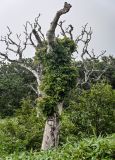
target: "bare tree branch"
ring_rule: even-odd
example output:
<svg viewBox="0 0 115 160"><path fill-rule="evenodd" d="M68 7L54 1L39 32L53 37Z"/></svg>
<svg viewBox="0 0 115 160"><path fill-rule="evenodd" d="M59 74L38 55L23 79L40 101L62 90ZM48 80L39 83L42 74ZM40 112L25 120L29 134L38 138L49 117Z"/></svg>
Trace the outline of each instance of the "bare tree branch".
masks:
<svg viewBox="0 0 115 160"><path fill-rule="evenodd" d="M42 95L41 91L39 89L40 84L41 80L42 72L42 65L40 64L39 63L36 69L34 69L27 65L26 62L23 58L23 53L29 43L27 42L30 41L30 44L34 46L35 50L37 46L38 47L41 47L45 40L45 38L41 30L41 26L39 25L38 20L40 16L40 13L39 16L36 18L35 19L34 24L31 24L28 20L24 26L24 36L25 40L23 42L21 39L21 34L16 34L16 37L14 37L12 32L9 27L7 27L8 31L7 35L3 37L2 36L0 42L4 42L4 43L6 47L6 51L3 53L4 52L0 52L0 58L2 62L7 61L11 62L12 63L16 63L22 67L26 69L32 73L36 79L38 88L37 87L38 93L38 94ZM16 59L11 59L10 55L9 57L9 52L11 52L15 53L16 57L17 56L19 57ZM37 44L34 43L35 39L34 41L32 38L33 35L37 42Z"/></svg>
<svg viewBox="0 0 115 160"><path fill-rule="evenodd" d="M61 30L61 34L62 36L66 36L65 30L63 28L63 23L66 21L61 21L58 23L58 27L59 26Z"/></svg>
<svg viewBox="0 0 115 160"><path fill-rule="evenodd" d="M28 85L35 93L39 98L39 93L37 89L35 89L32 85Z"/></svg>
<svg viewBox="0 0 115 160"><path fill-rule="evenodd" d="M30 46L31 44L34 48L39 47L40 47L44 44L42 43L45 42L45 37L41 30L41 25L37 22L39 21L40 13L35 19L33 24L28 21L27 20L26 25L24 25L26 31L27 31L27 29L30 25L30 31L31 29L30 33L28 33L26 32L29 38L30 42ZM32 36L33 34L35 38L37 42L36 46L33 40Z"/></svg>
<svg viewBox="0 0 115 160"><path fill-rule="evenodd" d="M34 35L37 41L38 45L42 46L42 42L40 37L38 33L34 28L32 31L32 32Z"/></svg>
<svg viewBox="0 0 115 160"><path fill-rule="evenodd" d="M8 56L7 52L5 53L1 53L0 51L0 58L4 59L3 60L3 61L7 61L6 60L10 62L18 62L15 60L11 60Z"/></svg>
<svg viewBox="0 0 115 160"><path fill-rule="evenodd" d="M53 20L50 25L50 29L48 30L46 35L48 44L48 50L52 49L51 48L51 46L54 42L55 36L55 30L58 24L58 21L61 15L66 14L68 11L69 13L69 11L72 6L66 2L65 1L63 9L59 10L56 14Z"/></svg>
<svg viewBox="0 0 115 160"><path fill-rule="evenodd" d="M8 31L7 35L5 37L1 37L0 41L5 43L6 47L6 51L8 54L8 51L12 52L16 54L16 57L18 54L18 58L21 62L22 58L22 56L23 52L26 48L28 40L28 36L26 32L25 33L25 40L23 43L21 39L21 33L20 35L16 34L16 37L18 42L17 43L15 39L15 42L12 37L13 33L12 35L12 32L9 27L7 27ZM6 55L6 57L8 61L8 57ZM3 54L2 55L3 57Z"/></svg>
<svg viewBox="0 0 115 160"><path fill-rule="evenodd" d="M32 33L31 32L29 38L30 40L31 44L35 49L37 47L33 41L32 38Z"/></svg>
<svg viewBox="0 0 115 160"><path fill-rule="evenodd" d="M66 29L66 33L69 34L71 40L73 40L73 36L72 32L73 30L73 26L70 24Z"/></svg>
<svg viewBox="0 0 115 160"><path fill-rule="evenodd" d="M99 58L103 58L102 57L106 52L107 51L102 51L101 54L100 54L96 56L96 53L95 55L93 48L91 52L88 51L89 42L91 41L92 35L92 31L91 26L89 30L87 30L87 23L83 28L81 33L77 38L75 41L77 46L80 44L78 43L82 43L83 47L82 48L81 57L82 61L82 65L84 76L84 78L82 79L78 79L77 87L80 83L81 87L83 84L90 83L92 80L95 81L95 82L100 80L102 76L107 70L109 66L109 63L105 68L105 69L101 70L103 69L97 69L97 65L99 61ZM78 50L77 51L79 54Z"/></svg>
<svg viewBox="0 0 115 160"><path fill-rule="evenodd" d="M37 28L38 26L38 30L37 30L40 34L41 40L42 38L44 42L45 41L45 37L41 30L41 26L38 22L38 20L40 16L40 15L39 13L38 17L35 18L34 28Z"/></svg>

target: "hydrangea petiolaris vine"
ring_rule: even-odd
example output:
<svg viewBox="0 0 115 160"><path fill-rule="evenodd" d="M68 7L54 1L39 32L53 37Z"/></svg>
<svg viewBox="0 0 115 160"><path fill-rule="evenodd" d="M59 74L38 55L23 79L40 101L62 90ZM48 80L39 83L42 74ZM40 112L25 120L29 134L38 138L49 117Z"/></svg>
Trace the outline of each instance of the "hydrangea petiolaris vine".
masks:
<svg viewBox="0 0 115 160"><path fill-rule="evenodd" d="M51 53L47 54L46 50L48 49L45 47L42 48L37 50L36 53L36 60L40 61L41 64L42 62L43 67L43 71L42 82L40 87L44 94L45 95L41 98L39 98L38 103L39 106L42 110L46 117L47 116L51 116L55 113L58 114L58 110L57 106L60 102L64 101L64 99L68 97L71 91L75 86L76 82L77 72L74 62L72 58L72 53L75 51L76 47L74 41L66 37L65 37L62 39L57 38L56 41L56 42Z"/></svg>

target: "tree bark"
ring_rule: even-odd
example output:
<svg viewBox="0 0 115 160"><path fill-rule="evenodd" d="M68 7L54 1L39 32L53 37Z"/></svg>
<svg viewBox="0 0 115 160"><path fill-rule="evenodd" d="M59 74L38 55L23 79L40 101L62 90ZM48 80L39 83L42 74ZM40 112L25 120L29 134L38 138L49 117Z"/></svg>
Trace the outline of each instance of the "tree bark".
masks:
<svg viewBox="0 0 115 160"><path fill-rule="evenodd" d="M43 139L42 143L41 150L47 150L58 146L59 140L59 115L58 117L55 113L53 116L47 118L44 131Z"/></svg>
<svg viewBox="0 0 115 160"><path fill-rule="evenodd" d="M55 31L58 24L58 22L60 18L62 15L67 13L67 11L68 13L71 7L72 7L71 4L70 4L66 2L64 3L64 7L58 11L57 12L53 20L50 25L50 27L46 34L48 45L47 44L48 49L47 47L47 53L49 53L53 50L52 49L55 39Z"/></svg>

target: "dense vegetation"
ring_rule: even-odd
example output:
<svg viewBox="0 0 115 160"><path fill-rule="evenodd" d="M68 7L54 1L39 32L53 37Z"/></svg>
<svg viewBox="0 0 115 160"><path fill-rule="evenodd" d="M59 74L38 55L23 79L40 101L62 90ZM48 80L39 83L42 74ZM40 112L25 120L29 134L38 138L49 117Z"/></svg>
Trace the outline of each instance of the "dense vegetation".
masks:
<svg viewBox="0 0 115 160"><path fill-rule="evenodd" d="M45 75L41 87L47 93L49 100L45 98L38 101L37 97L31 88L29 88L29 84L36 84L34 77L29 73L26 70L22 72L22 68L14 64L6 64L2 65L1 69L0 86L1 93L0 98L0 114L2 119L0 121L0 156L2 159L6 159L6 157L12 159L48 159L46 158L59 160L64 159L106 159L110 160L114 159L115 154L114 149L115 151L115 127L114 129L115 123L115 95L113 79L114 79L114 71L110 68L114 68L114 57L112 64L106 73L102 77L99 82L90 82L90 88L88 89L81 88L78 86L75 87L74 77L84 78L81 76L82 68L77 68L77 63L72 63L72 68L70 67L71 61L67 63L68 67L63 67L60 69L60 64L64 60L64 66L68 60L69 53L68 51L68 55L61 56L59 50L63 50L65 54L67 48L59 45L61 48L56 48L56 52L61 57L59 63L56 63L55 73L54 70L50 70L51 73L49 75L49 68L52 68L52 64L60 59L55 60L56 56L54 54L52 59L51 56L53 55L46 55L38 51L36 53L37 60L35 57L35 64L38 60L43 60L46 67L44 70ZM40 152L41 145L42 141L43 130L47 113L48 114L51 114L54 109L52 103L60 101L60 97L62 100L64 97L64 111L60 117L61 123L60 137L59 148L45 152ZM65 45L74 45L67 39L58 41ZM98 62L98 67L105 65L107 65L105 61ZM70 73L71 71L71 75L68 80L66 74ZM59 72L58 70L61 70L62 74L56 74ZM71 93L68 94L69 89L72 88ZM66 94L62 93L66 89ZM70 84L71 79L74 81ZM46 63L48 59L48 64ZM74 49L74 46L71 48ZM76 62L79 64L80 62ZM68 82L67 84L64 82Z"/></svg>
<svg viewBox="0 0 115 160"><path fill-rule="evenodd" d="M15 112L16 109L20 107L20 103L23 98L30 97L30 99L35 99L36 97L36 95L30 87L30 84L34 84L35 86L35 79L31 73L26 70L23 69L16 64L12 64L14 63L10 64L3 64L0 68L0 116L1 118L9 116L12 116Z"/></svg>
<svg viewBox="0 0 115 160"><path fill-rule="evenodd" d="M114 71L109 68L107 73L103 75L102 79L97 83L90 83L90 89L86 89L80 88L74 84L71 86L69 84L64 83L64 79L67 78L64 74L69 69L71 69L71 75L73 76L72 80L75 76L81 77L82 68L78 68L76 63L72 69L70 67L62 69L63 73L60 78L56 69L56 73L52 71L50 74L51 78L47 74L47 70L49 74L49 71L45 59L43 59L47 69L43 69L46 74L44 78L44 82L41 86L50 97L50 101L44 102L44 99L38 101L34 92L29 88L27 84L36 84L34 77L26 71L22 72L22 68L13 64L5 64L1 67L0 88L1 92L0 103L0 113L1 117L0 126L0 157L4 159L9 157L11 159L48 159L46 158L53 159L94 159L114 159L115 153L114 154L115 146L115 134L115 113L114 111L115 107L115 96L114 85L112 86L109 84L113 84ZM74 86L69 96L65 95L64 109L65 109L60 118L61 122L60 139L59 148L45 152L40 152L41 145L44 125L45 121L45 112L47 108L48 114L53 110L50 105L51 111L46 107L40 105L50 103L51 97L55 95L54 100L58 101L57 97L63 98L62 90L65 89L69 90L68 86L70 87ZM40 56L38 50L36 53L39 59L43 58L43 53ZM59 62L63 61L68 61L62 56ZM55 62L48 60L49 66ZM98 62L99 67L106 62ZM59 88L60 83L59 82L63 79L61 88ZM69 40L67 39L66 43L70 44ZM53 84L53 90L50 88ZM47 59L51 59L45 55ZM56 88L55 88L54 81L56 84ZM52 74L54 79L52 81ZM114 65L110 66L114 68ZM42 85L45 83L47 85ZM55 56L52 57L55 59ZM38 59L35 59L36 62Z"/></svg>
<svg viewBox="0 0 115 160"><path fill-rule="evenodd" d="M114 155L115 143L115 138L114 134L108 136L108 134L115 133L115 118L114 114L115 94L114 90L112 90L111 86L103 83L97 84L92 86L91 90L86 91L84 90L79 96L76 94L77 90L73 92L68 102L69 106L65 108L65 112L62 114L61 121L60 141L60 145L59 149L51 150L47 152L36 152L40 150L45 119L41 112L40 115L36 110L36 103L34 103L29 99L22 100L20 108L16 110L15 115L9 118L1 119L0 124L0 156L4 159L7 157L14 159L28 159L26 158L35 159L58 159L91 159L109 159L107 160L113 159Z"/></svg>
<svg viewBox="0 0 115 160"><path fill-rule="evenodd" d="M68 141L63 147L59 147L57 150L53 150L53 151L50 150L46 152L40 151L42 152L34 152L31 150L30 152L26 152L16 153L16 152L9 156L7 156L7 158L15 160L19 159L20 160L24 160L28 159L33 160L70 160L80 160L84 159L91 160L112 160L115 158L115 152L114 147L115 149L115 143L114 138L115 140L115 135L104 138L100 137L97 138L95 137L88 139L82 139L84 140L77 142L79 143L73 142L73 143Z"/></svg>

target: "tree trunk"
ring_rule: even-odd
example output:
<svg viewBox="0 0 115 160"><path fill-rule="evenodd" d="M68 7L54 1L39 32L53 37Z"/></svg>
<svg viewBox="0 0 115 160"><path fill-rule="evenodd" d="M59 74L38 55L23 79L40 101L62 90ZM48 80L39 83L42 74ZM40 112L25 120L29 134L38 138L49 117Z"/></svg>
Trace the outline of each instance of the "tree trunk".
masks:
<svg viewBox="0 0 115 160"><path fill-rule="evenodd" d="M57 109L59 110L59 113L55 113L51 116L47 118L44 131L43 139L42 143L41 150L47 150L58 146L59 140L59 114L61 114L62 110L63 102L57 105ZM65 2L64 5L64 7L58 11L57 12L52 22L51 22L49 30L48 30L46 35L47 39L47 54L51 53L53 49L53 45L55 42L55 31L58 24L59 19L61 16L62 15L68 13L66 12L70 12L69 11L72 6L69 3Z"/></svg>
<svg viewBox="0 0 115 160"><path fill-rule="evenodd" d="M42 143L41 150L46 150L57 147L59 142L59 116L56 114L55 114L52 116L47 118L44 131L43 139Z"/></svg>

